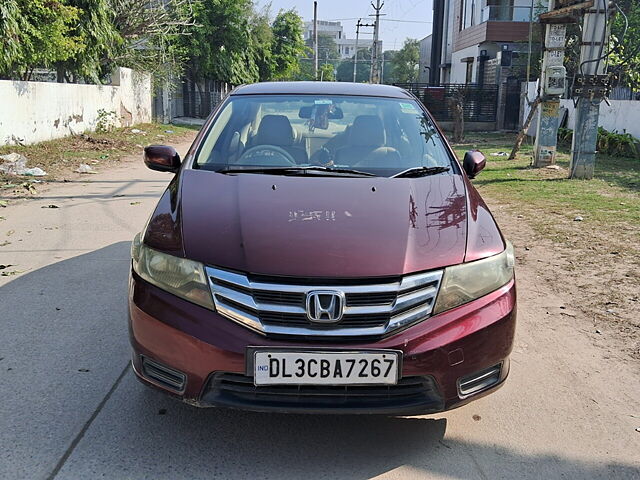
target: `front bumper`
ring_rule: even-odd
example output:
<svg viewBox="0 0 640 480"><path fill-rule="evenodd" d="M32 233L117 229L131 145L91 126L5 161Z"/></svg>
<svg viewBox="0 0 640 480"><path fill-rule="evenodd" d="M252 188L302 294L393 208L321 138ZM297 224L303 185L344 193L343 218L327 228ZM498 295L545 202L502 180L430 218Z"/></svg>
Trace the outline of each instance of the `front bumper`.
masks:
<svg viewBox="0 0 640 480"><path fill-rule="evenodd" d="M326 413L378 413L390 415L413 415L438 412L458 407L493 391L502 385L509 372L508 357L512 348L516 319L516 294L514 281L494 292L470 303L432 317L405 330L383 339L347 343L337 340L300 343L266 337L251 331L213 312L178 298L146 282L132 273L129 300L130 337L133 350L132 363L137 376L142 382L197 406L220 406L259 411ZM345 349L394 349L403 351L402 381L395 387L338 388L316 387L255 387L246 360L246 351L249 346L272 347L314 347L326 350ZM144 357L185 375L184 385L178 389L172 388L145 375ZM460 380L495 366L499 370L491 384L470 394L463 394L460 389Z"/></svg>

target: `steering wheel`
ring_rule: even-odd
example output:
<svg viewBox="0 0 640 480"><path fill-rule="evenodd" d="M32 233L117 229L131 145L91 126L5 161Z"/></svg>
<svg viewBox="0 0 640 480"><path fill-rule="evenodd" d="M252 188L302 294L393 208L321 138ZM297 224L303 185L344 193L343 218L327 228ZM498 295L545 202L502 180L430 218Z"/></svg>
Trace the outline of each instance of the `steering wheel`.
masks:
<svg viewBox="0 0 640 480"><path fill-rule="evenodd" d="M241 164L245 161L258 157L262 157L258 165L273 166L282 166L283 161L292 166L297 165L293 157L285 150L279 146L271 145L257 145L245 150L235 163L236 164Z"/></svg>
<svg viewBox="0 0 640 480"><path fill-rule="evenodd" d="M330 150L324 146L323 146L315 152L311 157L310 162L312 165L327 166L331 166L334 164Z"/></svg>

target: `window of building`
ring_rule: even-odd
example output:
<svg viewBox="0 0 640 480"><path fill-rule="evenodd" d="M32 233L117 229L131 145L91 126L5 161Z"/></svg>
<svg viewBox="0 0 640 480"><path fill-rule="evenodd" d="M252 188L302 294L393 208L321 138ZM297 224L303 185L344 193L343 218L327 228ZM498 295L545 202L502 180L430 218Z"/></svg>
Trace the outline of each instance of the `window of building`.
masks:
<svg viewBox="0 0 640 480"><path fill-rule="evenodd" d="M473 61L468 61L466 64L466 74L465 83L467 84L472 83L473 67Z"/></svg>
<svg viewBox="0 0 640 480"><path fill-rule="evenodd" d="M472 26L476 24L475 17L476 4L476 0L461 0L460 26L460 30L463 30Z"/></svg>

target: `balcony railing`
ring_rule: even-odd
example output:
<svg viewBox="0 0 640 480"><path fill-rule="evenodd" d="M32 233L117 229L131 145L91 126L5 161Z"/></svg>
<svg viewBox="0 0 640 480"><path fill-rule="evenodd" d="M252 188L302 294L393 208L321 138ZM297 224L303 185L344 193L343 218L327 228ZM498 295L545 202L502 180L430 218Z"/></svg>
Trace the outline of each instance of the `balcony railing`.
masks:
<svg viewBox="0 0 640 480"><path fill-rule="evenodd" d="M531 6L519 6L497 5L491 5L483 8L481 14L481 22L494 21L505 21L530 22ZM533 21L537 21L537 13L534 8L534 17Z"/></svg>

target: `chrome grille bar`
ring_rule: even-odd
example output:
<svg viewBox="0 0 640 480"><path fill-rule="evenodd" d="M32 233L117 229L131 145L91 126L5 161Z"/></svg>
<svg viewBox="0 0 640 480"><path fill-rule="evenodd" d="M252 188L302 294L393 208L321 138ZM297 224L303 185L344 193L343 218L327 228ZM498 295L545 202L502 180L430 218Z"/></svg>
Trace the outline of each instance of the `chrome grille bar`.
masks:
<svg viewBox="0 0 640 480"><path fill-rule="evenodd" d="M253 281L247 275L213 267L205 267L217 311L228 318L260 333L297 336L333 336L350 337L383 335L428 318L432 311L442 276L443 270L408 275L395 282L375 283L364 281L359 285L354 285L352 281L345 285L340 285L338 280L330 285L319 283L311 285L295 283L295 279L285 279L287 283L261 281ZM304 300L307 293L314 290L334 290L347 294L359 294L358 304L345 306L341 323L319 325L308 320ZM278 294L298 294L300 302L295 295L289 297L289 303L266 302ZM380 303L375 294L387 294L387 299L392 299L391 303ZM359 325L360 318L371 316L365 325ZM367 303L367 294L372 294L371 301ZM277 323L269 318L278 318ZM256 301L256 296L263 301Z"/></svg>

